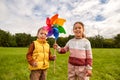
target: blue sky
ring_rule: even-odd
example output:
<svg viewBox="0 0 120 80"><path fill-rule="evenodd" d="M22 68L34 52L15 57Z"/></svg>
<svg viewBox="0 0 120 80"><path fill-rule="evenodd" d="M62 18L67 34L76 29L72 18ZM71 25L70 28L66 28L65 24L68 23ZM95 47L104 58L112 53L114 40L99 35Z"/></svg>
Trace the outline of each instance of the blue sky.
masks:
<svg viewBox="0 0 120 80"><path fill-rule="evenodd" d="M67 33L68 34L60 34L60 36L67 36L74 33L72 32L73 24L77 21L82 21L85 25L85 33L87 37L94 36L100 34L100 35L105 37L108 38L114 37L116 34L120 33L120 0L0 0L0 29L7 31L8 31L13 34L18 33L22 33L24 32L32 35L35 36L37 32L38 28L39 28L46 25L46 18L49 17L53 16L54 14L58 13L60 18L63 18L67 20L63 26L65 29Z"/></svg>

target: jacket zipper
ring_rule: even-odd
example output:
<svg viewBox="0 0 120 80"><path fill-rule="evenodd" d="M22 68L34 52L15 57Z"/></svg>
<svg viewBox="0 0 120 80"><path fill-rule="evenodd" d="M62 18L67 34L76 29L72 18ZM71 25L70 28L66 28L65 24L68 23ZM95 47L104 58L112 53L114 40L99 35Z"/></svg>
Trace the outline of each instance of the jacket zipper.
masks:
<svg viewBox="0 0 120 80"><path fill-rule="evenodd" d="M43 61L43 65L45 65L45 56L44 45L43 46L43 52L44 56Z"/></svg>

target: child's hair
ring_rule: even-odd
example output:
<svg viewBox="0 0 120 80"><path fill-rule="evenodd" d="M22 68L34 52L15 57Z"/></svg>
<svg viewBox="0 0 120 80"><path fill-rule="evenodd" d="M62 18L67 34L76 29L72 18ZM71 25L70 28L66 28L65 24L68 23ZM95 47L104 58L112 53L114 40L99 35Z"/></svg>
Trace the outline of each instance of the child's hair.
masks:
<svg viewBox="0 0 120 80"><path fill-rule="evenodd" d="M37 36L38 37L40 31L43 30L47 30L43 27L42 27L38 29Z"/></svg>
<svg viewBox="0 0 120 80"><path fill-rule="evenodd" d="M84 32L84 24L83 23L78 21L79 22L75 22L73 26L73 29L75 25L78 24L82 25L82 27ZM86 37L84 33L83 32L82 36L84 39Z"/></svg>

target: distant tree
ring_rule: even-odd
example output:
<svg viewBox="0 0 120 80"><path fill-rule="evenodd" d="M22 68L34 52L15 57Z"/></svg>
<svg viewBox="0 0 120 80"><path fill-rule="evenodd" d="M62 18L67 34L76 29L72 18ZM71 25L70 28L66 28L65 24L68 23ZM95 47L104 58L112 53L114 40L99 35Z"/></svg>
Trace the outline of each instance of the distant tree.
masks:
<svg viewBox="0 0 120 80"><path fill-rule="evenodd" d="M55 39L53 38L47 38L48 44L49 42L50 47L53 47L54 41L55 43Z"/></svg>
<svg viewBox="0 0 120 80"><path fill-rule="evenodd" d="M37 37L35 36L31 36L30 34L22 33L17 33L14 35L12 35L8 32L0 29L0 46L5 47L17 47L15 46L20 47L25 47L29 45L30 45L31 42L37 39ZM98 35L94 37L90 37L88 38L90 41L93 49L94 48L120 48L120 34L117 34L114 38L108 39L103 38L102 36ZM62 47L65 46L68 41L69 40L75 37L73 36L75 35L70 35L67 37L59 37L57 40L57 44ZM55 41L55 39L51 37L47 39L47 40L50 45L50 47L53 47L53 45Z"/></svg>
<svg viewBox="0 0 120 80"><path fill-rule="evenodd" d="M9 46L8 41L8 35L10 34L2 30L0 30L0 46L6 47L4 46Z"/></svg>
<svg viewBox="0 0 120 80"><path fill-rule="evenodd" d="M104 39L103 46L105 48L114 48L114 40L112 39Z"/></svg>
<svg viewBox="0 0 120 80"><path fill-rule="evenodd" d="M94 44L95 40L93 37L90 37L88 38L91 44L92 48L95 48L95 42Z"/></svg>
<svg viewBox="0 0 120 80"><path fill-rule="evenodd" d="M69 35L68 38L69 41L71 39L74 38L74 35Z"/></svg>
<svg viewBox="0 0 120 80"><path fill-rule="evenodd" d="M9 38L9 47L16 47L17 45L15 38L15 36L14 35L10 35Z"/></svg>
<svg viewBox="0 0 120 80"><path fill-rule="evenodd" d="M103 48L104 38L102 36L98 35L97 36L88 38L90 41L93 48Z"/></svg>
<svg viewBox="0 0 120 80"><path fill-rule="evenodd" d="M116 48L120 48L120 34L116 34L118 35L114 37L114 44Z"/></svg>
<svg viewBox="0 0 120 80"><path fill-rule="evenodd" d="M31 36L31 41L29 42L31 42L37 39L37 36Z"/></svg>
<svg viewBox="0 0 120 80"><path fill-rule="evenodd" d="M58 45L62 47L64 47L66 44L68 40L68 37L59 37L57 41Z"/></svg>
<svg viewBox="0 0 120 80"><path fill-rule="evenodd" d="M22 33L16 33L15 36L16 42L18 47L25 47L29 45L32 41L31 35L30 34Z"/></svg>
<svg viewBox="0 0 120 80"><path fill-rule="evenodd" d="M6 47L10 47L13 46L11 47L16 46L16 43L14 38L10 33L0 29L0 46Z"/></svg>

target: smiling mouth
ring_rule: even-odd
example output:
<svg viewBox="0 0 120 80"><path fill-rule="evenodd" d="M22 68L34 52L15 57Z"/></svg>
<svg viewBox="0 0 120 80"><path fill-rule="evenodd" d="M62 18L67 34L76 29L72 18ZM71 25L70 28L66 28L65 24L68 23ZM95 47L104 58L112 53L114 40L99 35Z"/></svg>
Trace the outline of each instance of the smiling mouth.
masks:
<svg viewBox="0 0 120 80"><path fill-rule="evenodd" d="M75 33L79 33L81 32L77 32Z"/></svg>
<svg viewBox="0 0 120 80"><path fill-rule="evenodd" d="M47 39L45 38L41 37L43 38L40 39Z"/></svg>

